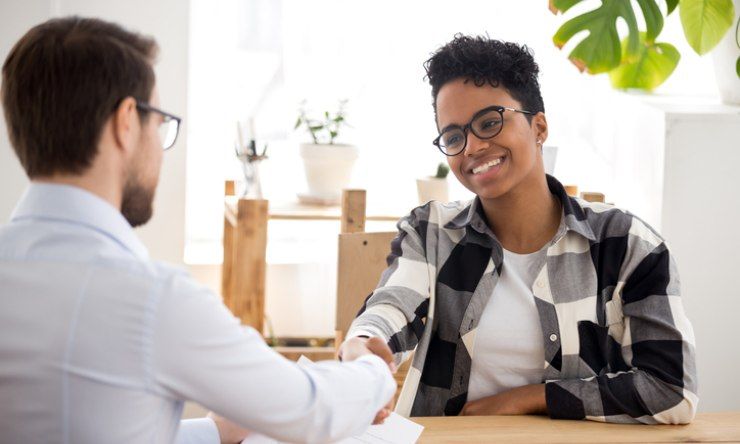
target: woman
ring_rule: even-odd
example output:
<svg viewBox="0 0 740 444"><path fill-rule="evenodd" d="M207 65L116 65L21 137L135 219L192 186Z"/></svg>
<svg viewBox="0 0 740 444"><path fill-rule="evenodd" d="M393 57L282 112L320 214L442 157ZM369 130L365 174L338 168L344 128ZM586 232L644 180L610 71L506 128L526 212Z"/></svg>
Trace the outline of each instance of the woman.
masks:
<svg viewBox="0 0 740 444"><path fill-rule="evenodd" d="M416 209L399 222L387 269L353 325L340 353L349 353L368 336L385 339L399 364L414 350L413 363L397 405L398 413L414 416L443 415L549 414L552 418L587 419L612 422L687 423L693 419L697 404L693 331L683 312L676 267L662 238L637 217L614 207L567 197L562 184L544 172L542 146L549 132L537 78L539 68L526 47L481 37L458 36L436 52L426 64L439 135L434 141L459 181L477 196L472 202L429 203Z"/></svg>

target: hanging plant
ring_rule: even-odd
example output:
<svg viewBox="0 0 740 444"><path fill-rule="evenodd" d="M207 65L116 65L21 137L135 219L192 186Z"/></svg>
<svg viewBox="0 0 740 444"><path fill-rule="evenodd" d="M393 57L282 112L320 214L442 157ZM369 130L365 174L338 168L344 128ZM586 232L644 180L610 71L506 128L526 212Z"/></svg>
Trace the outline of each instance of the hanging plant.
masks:
<svg viewBox="0 0 740 444"><path fill-rule="evenodd" d="M637 13L631 0L598 0L599 7L569 19L557 31L553 37L553 42L560 49L577 34L586 31L587 35L578 42L568 57L580 70L590 74L609 73L611 82L615 88L651 91L661 84L673 73L680 59L680 54L673 44L657 41L663 27L665 19L678 7L684 34L690 46L700 55L707 53L719 42L731 26L734 15L733 0L665 0L665 17L656 0L636 0L646 29L639 29ZM554 14L565 13L574 6L585 1L596 4L596 0L550 0L550 9ZM627 26L627 34L621 39L617 27L617 19L623 19Z"/></svg>

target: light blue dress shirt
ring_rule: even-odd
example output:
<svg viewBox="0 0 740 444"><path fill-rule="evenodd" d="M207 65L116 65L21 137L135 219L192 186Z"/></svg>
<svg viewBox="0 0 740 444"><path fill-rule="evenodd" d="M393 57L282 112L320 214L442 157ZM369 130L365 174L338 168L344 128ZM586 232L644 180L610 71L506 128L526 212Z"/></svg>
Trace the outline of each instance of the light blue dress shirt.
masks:
<svg viewBox="0 0 740 444"><path fill-rule="evenodd" d="M146 250L119 211L94 194L72 186L32 183L17 207L9 223L0 229L0 443L168 443L176 439L184 400L195 400L208 408L251 429L284 441L325 442L363 432L396 389L385 362L374 356L366 356L350 363L325 362L303 368L272 351L255 330L241 326L215 295L178 268L150 260ZM213 422L196 422L179 434L178 440L219 441Z"/></svg>

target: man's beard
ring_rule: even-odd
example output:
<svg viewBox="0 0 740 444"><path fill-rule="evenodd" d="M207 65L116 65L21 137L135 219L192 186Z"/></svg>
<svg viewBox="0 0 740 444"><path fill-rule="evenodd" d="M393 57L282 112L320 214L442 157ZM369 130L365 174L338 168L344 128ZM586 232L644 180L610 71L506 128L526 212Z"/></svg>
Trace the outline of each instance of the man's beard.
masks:
<svg viewBox="0 0 740 444"><path fill-rule="evenodd" d="M126 182L123 192L121 208L121 213L132 227L140 226L148 222L152 215L153 209L154 187L148 189L133 177L130 176Z"/></svg>

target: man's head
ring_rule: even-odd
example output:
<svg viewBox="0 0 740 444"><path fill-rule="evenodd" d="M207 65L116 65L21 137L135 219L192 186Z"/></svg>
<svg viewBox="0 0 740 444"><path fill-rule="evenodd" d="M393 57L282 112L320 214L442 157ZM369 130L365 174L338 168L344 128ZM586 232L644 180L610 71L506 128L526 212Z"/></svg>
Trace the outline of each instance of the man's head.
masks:
<svg viewBox="0 0 740 444"><path fill-rule="evenodd" d="M13 47L2 68L2 102L10 139L16 153L30 180L51 180L62 177L78 178L93 175L105 183L109 178L117 191L122 213L133 226L144 224L152 215L152 202L161 164L162 150L157 131L164 116L141 106L148 104L159 106L152 64L158 48L153 39L129 32L115 24L96 19L68 17L50 20L31 29Z"/></svg>

